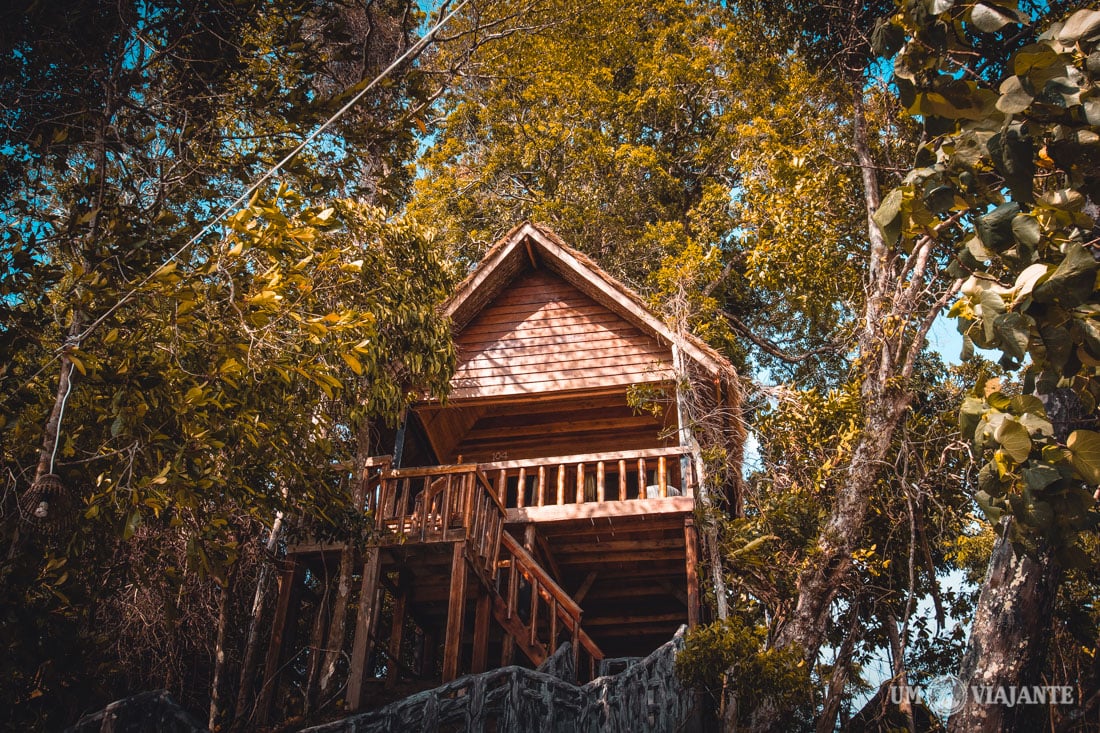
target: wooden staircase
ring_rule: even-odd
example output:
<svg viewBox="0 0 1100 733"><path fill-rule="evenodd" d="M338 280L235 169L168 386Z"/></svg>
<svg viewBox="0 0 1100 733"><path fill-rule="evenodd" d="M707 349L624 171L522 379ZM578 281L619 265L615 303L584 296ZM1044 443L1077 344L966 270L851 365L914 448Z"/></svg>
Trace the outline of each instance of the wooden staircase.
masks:
<svg viewBox="0 0 1100 733"><path fill-rule="evenodd" d="M465 558L488 598L491 614L505 634L502 664L512 663L512 648L517 648L537 667L556 649L563 634L572 642L575 669L580 669L581 655L585 654L591 675L605 655L582 627L582 609L523 545L504 529L506 512L497 492L476 464L442 469L437 468L382 471L365 500L367 510L372 511L378 546L465 542ZM466 593L454 590L449 616L454 616Z"/></svg>
<svg viewBox="0 0 1100 733"><path fill-rule="evenodd" d="M591 667L595 667L605 656L581 626L582 609L553 579L532 555L506 531L501 536L502 557L498 560L498 567L506 572L505 594L496 593L493 602L493 616L532 663L539 666L558 645L558 635L563 632L570 634L576 669L581 651L587 653ZM525 584L529 591L529 601L526 609L519 609L520 584ZM525 620L521 610L527 611Z"/></svg>

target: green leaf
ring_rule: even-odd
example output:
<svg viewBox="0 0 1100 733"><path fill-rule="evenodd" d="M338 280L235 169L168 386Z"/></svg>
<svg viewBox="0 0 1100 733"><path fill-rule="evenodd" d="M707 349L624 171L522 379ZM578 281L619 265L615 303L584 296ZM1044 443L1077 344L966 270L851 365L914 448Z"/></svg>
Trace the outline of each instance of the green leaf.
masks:
<svg viewBox="0 0 1100 733"><path fill-rule="evenodd" d="M1067 329L1058 325L1046 325L1041 329L1040 333L1046 352L1049 365L1061 373L1070 355L1073 351L1073 342Z"/></svg>
<svg viewBox="0 0 1100 733"><path fill-rule="evenodd" d="M1100 327L1093 318L1086 317L1082 318L1075 318L1074 322L1078 327L1084 342L1083 346L1093 358L1100 358Z"/></svg>
<svg viewBox="0 0 1100 733"><path fill-rule="evenodd" d="M1062 478L1060 472L1051 466L1040 464L1023 470L1023 477L1029 489L1034 492L1039 492L1043 490L1048 486L1058 481Z"/></svg>
<svg viewBox="0 0 1100 733"><path fill-rule="evenodd" d="M1003 450L1017 463L1022 463L1027 460L1031 450L1032 442L1027 429L1017 421L1007 417L1000 424L994 434L994 438L999 442Z"/></svg>
<svg viewBox="0 0 1100 733"><path fill-rule="evenodd" d="M1094 485L1100 484L1100 433L1088 430L1075 430L1069 436L1066 444L1070 454L1071 462L1087 483Z"/></svg>
<svg viewBox="0 0 1100 733"><path fill-rule="evenodd" d="M1035 169L1035 155L1031 138L1025 134L1023 126L1017 123L1011 126L1006 130L991 137L988 144L991 159L996 169L1004 178L1016 200L1025 203L1030 203L1034 198L1033 190Z"/></svg>
<svg viewBox="0 0 1100 733"><path fill-rule="evenodd" d="M979 3L974 5L971 11L970 18L971 22L980 30L985 33L994 33L1009 24L1014 22L1014 18L1007 15L1000 10L984 3Z"/></svg>
<svg viewBox="0 0 1100 733"><path fill-rule="evenodd" d="M1066 22L1058 33L1057 37L1059 41L1069 45L1100 32L1100 10L1081 9L1074 13Z"/></svg>
<svg viewBox="0 0 1100 733"><path fill-rule="evenodd" d="M1009 407L1010 411L1017 415L1021 415L1029 413L1046 418L1046 412L1044 404L1038 397L1028 394L1014 396L1011 398Z"/></svg>
<svg viewBox="0 0 1100 733"><path fill-rule="evenodd" d="M1066 188L1047 192L1042 195L1041 199L1044 203L1053 208L1065 211L1078 211L1082 209L1086 203L1084 195L1080 192L1071 188Z"/></svg>
<svg viewBox="0 0 1100 733"><path fill-rule="evenodd" d="M994 348L998 345L996 339L996 318L1005 312L1004 300L1000 294L991 290L982 290L978 298L981 309L980 315L982 328L981 339L976 339L977 344L983 348Z"/></svg>
<svg viewBox="0 0 1100 733"><path fill-rule="evenodd" d="M873 220L889 246L895 243L900 235L902 224L900 214L902 199L903 198L901 189L893 189L883 200L873 216Z"/></svg>
<svg viewBox="0 0 1100 733"><path fill-rule="evenodd" d="M1034 95L1025 88L1023 81L1019 76L1010 76L1002 82L999 88L1000 95L996 104L997 109L1007 114L1016 114L1022 112L1028 108L1034 99Z"/></svg>
<svg viewBox="0 0 1100 733"><path fill-rule="evenodd" d="M1018 361L1023 361L1027 353L1027 349L1030 339L1030 319L1017 312L1010 312L999 315L994 318L994 327L1000 339L1000 348L1006 353Z"/></svg>
<svg viewBox="0 0 1100 733"><path fill-rule="evenodd" d="M939 185L931 188L926 192L923 201L930 211L937 214L950 210L954 204L955 196L955 191L952 186L944 185Z"/></svg>
<svg viewBox="0 0 1100 733"><path fill-rule="evenodd" d="M988 410L988 406L984 400L974 396L968 396L964 399L960 408L959 417L959 425L962 436L966 439L972 439L975 431L980 421L981 416Z"/></svg>
<svg viewBox="0 0 1100 733"><path fill-rule="evenodd" d="M1065 257L1055 270L1046 280L1035 287L1033 296L1037 302L1055 302L1065 308L1071 308L1086 302L1094 291L1097 267L1097 263L1090 252L1077 242L1072 242L1067 246Z"/></svg>
<svg viewBox="0 0 1100 733"><path fill-rule="evenodd" d="M1001 508L993 505L991 496L985 491L979 490L975 495L975 499L981 509L990 523L995 524L999 522L1004 512Z"/></svg>
<svg viewBox="0 0 1100 733"><path fill-rule="evenodd" d="M994 392L987 397L986 399L989 405L996 410L1004 412L1010 410L1012 405L1012 398L1001 392Z"/></svg>
<svg viewBox="0 0 1100 733"><path fill-rule="evenodd" d="M1012 246L1015 242L1015 237L1013 231L1013 220L1019 212L1019 205L1013 202L999 206L991 212L979 218L977 225L977 232L983 244L990 250L1000 253Z"/></svg>
<svg viewBox="0 0 1100 733"><path fill-rule="evenodd" d="M877 23L872 34L872 48L877 55L890 58L903 46L905 38L904 30L898 25L882 17Z"/></svg>
<svg viewBox="0 0 1100 733"><path fill-rule="evenodd" d="M363 366L361 362L353 353L341 353L342 359L348 364L355 374L361 376L363 373Z"/></svg>
<svg viewBox="0 0 1100 733"><path fill-rule="evenodd" d="M123 531L123 540L127 540L131 539L137 529L141 525L142 517L140 509L135 508L126 521Z"/></svg>
<svg viewBox="0 0 1100 733"><path fill-rule="evenodd" d="M1015 297L1014 302L1018 302L1031 294L1037 283L1044 277L1050 269L1048 265L1041 263L1036 263L1025 268L1017 278L1014 287L1014 291Z"/></svg>

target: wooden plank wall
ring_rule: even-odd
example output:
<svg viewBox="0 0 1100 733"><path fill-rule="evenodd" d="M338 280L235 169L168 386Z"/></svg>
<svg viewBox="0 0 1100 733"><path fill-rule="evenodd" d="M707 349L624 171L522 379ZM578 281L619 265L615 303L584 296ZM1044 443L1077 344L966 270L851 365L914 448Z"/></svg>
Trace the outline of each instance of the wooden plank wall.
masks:
<svg viewBox="0 0 1100 733"><path fill-rule="evenodd" d="M663 420L645 412L640 413L629 406L624 391L612 394L574 398L570 400L521 400L484 407L477 421L463 434L454 451L468 461L482 462L571 455L602 450L640 450L668 445L676 441L675 432L669 430L668 419L675 420L675 410L667 410Z"/></svg>
<svg viewBox="0 0 1100 733"><path fill-rule="evenodd" d="M577 390L671 379L671 349L547 270L536 270L517 277L505 290L456 336L458 366L453 382L452 399L529 394L563 390Z"/></svg>

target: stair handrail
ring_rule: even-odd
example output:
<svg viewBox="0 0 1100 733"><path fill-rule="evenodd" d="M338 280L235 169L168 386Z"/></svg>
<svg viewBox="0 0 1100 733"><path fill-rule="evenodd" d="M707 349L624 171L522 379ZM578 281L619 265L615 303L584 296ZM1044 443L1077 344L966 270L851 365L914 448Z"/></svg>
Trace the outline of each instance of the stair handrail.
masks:
<svg viewBox="0 0 1100 733"><path fill-rule="evenodd" d="M523 565L524 571L532 575L541 589L545 589L556 603L557 615L566 622L568 630L576 633L579 642L592 657L598 660L605 656L598 646L581 627L580 622L583 611L573 598L566 593L538 562L514 537L504 530L501 534L501 545L517 560Z"/></svg>

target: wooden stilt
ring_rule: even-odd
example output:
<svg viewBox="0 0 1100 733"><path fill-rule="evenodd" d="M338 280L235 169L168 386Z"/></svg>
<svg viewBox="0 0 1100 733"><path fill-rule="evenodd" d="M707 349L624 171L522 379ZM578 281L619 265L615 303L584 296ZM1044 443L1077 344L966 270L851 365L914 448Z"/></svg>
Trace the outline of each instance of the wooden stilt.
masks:
<svg viewBox="0 0 1100 733"><path fill-rule="evenodd" d="M293 638L293 628L296 624L301 587L305 574L305 565L291 558L289 567L280 572L278 583L278 599L272 624L272 635L265 659L263 683L256 705L255 721L257 725L266 724L270 719L285 647L288 639Z"/></svg>
<svg viewBox="0 0 1100 733"><path fill-rule="evenodd" d="M349 711L358 710L361 703L368 656L376 625L380 604L376 602L377 590L379 579L381 555L378 547L368 547L365 552L350 666L347 695L347 706Z"/></svg>
<svg viewBox="0 0 1100 733"><path fill-rule="evenodd" d="M431 679L435 677L435 668L437 655L438 634L425 628L423 636L423 645L421 663L419 671L422 678Z"/></svg>
<svg viewBox="0 0 1100 733"><path fill-rule="evenodd" d="M305 710L308 714L313 710L317 702L320 676L322 670L324 653L323 652L325 636L327 632L329 619L329 601L331 587L326 577L324 588L315 610L315 616L310 639L306 680L305 701Z"/></svg>
<svg viewBox="0 0 1100 733"><path fill-rule="evenodd" d="M386 687L391 688L400 680L400 666L401 650L406 613L406 608L408 595L404 581L399 583L399 590L393 605L393 618L388 649Z"/></svg>
<svg viewBox="0 0 1100 733"><path fill-rule="evenodd" d="M473 652L471 668L471 672L475 674L486 671L487 663L490 623L492 612L492 595L482 587L477 598L473 643Z"/></svg>
<svg viewBox="0 0 1100 733"><path fill-rule="evenodd" d="M325 646L326 650L319 686L321 697L327 697L336 684L339 662L345 648L348 603L351 593L352 575L355 558L355 552L350 544L346 544L340 553L336 589L332 599L332 609Z"/></svg>
<svg viewBox="0 0 1100 733"><path fill-rule="evenodd" d="M442 678L443 683L454 680L458 675L460 665L461 639L464 618L467 572L465 553L465 541L460 541L453 544L452 566L448 613L445 636Z"/></svg>
<svg viewBox="0 0 1100 733"><path fill-rule="evenodd" d="M684 521L684 533L686 558L685 562L687 579L688 623L689 628L693 628L699 624L699 590L697 572L697 540L693 517L687 517Z"/></svg>
<svg viewBox="0 0 1100 733"><path fill-rule="evenodd" d="M574 674L574 682L580 682L580 667L579 667L581 647L580 640L580 624L574 624L572 629L571 642L571 650Z"/></svg>

